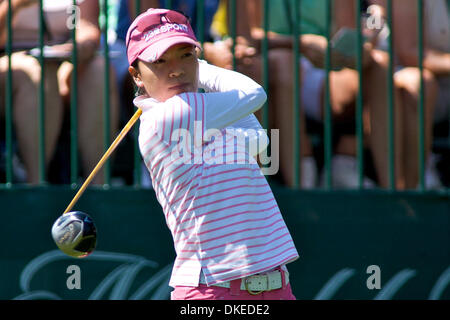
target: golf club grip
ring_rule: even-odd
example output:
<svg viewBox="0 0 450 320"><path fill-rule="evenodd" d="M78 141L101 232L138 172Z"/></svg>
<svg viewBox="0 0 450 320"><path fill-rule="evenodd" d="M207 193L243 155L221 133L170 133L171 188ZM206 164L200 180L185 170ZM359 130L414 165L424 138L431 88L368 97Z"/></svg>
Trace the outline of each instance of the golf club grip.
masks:
<svg viewBox="0 0 450 320"><path fill-rule="evenodd" d="M81 187L69 205L66 209L63 214L70 212L70 211L81 196L89 184L116 148L141 115L143 110L138 109L119 134L105 153L100 160Z"/></svg>

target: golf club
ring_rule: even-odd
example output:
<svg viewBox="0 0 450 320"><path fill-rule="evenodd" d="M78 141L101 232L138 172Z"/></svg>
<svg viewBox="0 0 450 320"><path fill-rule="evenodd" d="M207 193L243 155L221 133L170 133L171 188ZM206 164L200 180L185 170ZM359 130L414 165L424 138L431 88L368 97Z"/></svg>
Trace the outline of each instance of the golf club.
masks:
<svg viewBox="0 0 450 320"><path fill-rule="evenodd" d="M119 134L105 153L81 187L64 212L54 223L52 229L52 236L56 244L60 250L71 257L82 258L92 253L96 246L97 235L95 225L92 218L87 214L80 211L70 212L89 184L128 132L131 129L142 113L142 109L138 109Z"/></svg>

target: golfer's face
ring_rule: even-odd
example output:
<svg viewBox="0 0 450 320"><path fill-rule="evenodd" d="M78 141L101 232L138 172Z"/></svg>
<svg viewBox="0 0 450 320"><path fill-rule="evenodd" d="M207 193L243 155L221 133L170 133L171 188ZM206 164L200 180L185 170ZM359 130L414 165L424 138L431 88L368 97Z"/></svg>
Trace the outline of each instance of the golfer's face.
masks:
<svg viewBox="0 0 450 320"><path fill-rule="evenodd" d="M177 44L168 49L161 57L161 58L153 63L138 61L138 67L141 80L149 96L163 102L175 95L187 92L197 92L198 88L198 65L197 54L194 46L189 44Z"/></svg>

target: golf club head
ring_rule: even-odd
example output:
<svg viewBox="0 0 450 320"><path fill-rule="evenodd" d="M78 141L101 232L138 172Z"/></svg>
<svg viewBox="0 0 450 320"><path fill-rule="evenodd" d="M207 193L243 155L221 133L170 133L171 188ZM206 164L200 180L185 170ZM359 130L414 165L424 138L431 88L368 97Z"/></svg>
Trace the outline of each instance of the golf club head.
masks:
<svg viewBox="0 0 450 320"><path fill-rule="evenodd" d="M82 258L87 256L94 251L96 244L96 227L91 217L85 213L78 211L65 213L54 222L52 229L52 236L56 244L60 250L71 257Z"/></svg>

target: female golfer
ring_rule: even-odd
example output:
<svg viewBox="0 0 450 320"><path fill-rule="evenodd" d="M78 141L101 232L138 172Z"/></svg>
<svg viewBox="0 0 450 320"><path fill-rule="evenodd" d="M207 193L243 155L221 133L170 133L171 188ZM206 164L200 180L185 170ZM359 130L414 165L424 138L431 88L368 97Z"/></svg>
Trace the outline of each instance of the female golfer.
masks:
<svg viewBox="0 0 450 320"><path fill-rule="evenodd" d="M172 234L177 255L169 284L173 289L171 299L265 299L269 300L294 299L291 289L286 264L298 258L298 254L271 190L254 157L267 142L267 134L261 134L261 126L252 113L264 104L267 96L261 86L242 74L212 66L198 59L197 50L200 46L186 16L178 12L164 9L150 9L137 17L127 32L127 54L130 66L129 71L141 93L133 102L142 112L139 139L140 150L151 177L156 196L163 209L167 224ZM207 93L197 93L200 87Z"/></svg>

